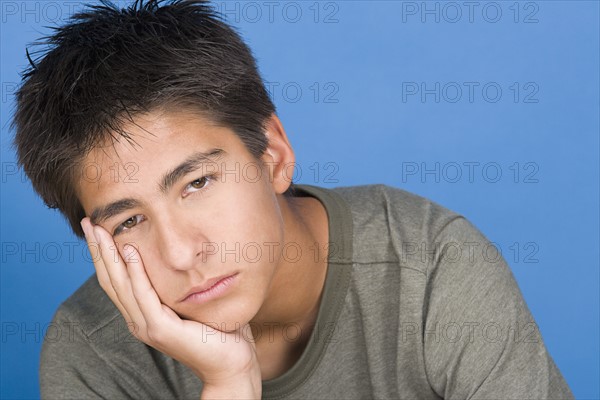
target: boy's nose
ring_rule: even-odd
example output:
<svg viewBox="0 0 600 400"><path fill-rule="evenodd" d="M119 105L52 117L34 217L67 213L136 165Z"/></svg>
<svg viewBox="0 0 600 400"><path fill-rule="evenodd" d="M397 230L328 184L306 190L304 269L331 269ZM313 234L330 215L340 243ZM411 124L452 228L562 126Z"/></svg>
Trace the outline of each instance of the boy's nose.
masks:
<svg viewBox="0 0 600 400"><path fill-rule="evenodd" d="M173 219L163 218L159 223L157 239L160 253L165 264L165 267L176 270L188 270L199 267L203 261L201 243L207 240L199 234L198 230L193 228L190 222Z"/></svg>

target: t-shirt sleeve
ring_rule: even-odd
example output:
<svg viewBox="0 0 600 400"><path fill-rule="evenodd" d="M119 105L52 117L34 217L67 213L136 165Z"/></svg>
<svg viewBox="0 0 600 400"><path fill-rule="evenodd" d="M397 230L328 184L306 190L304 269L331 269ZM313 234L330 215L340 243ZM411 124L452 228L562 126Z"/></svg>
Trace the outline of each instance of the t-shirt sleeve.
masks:
<svg viewBox="0 0 600 400"><path fill-rule="evenodd" d="M148 398L148 393L135 389L135 385L126 381L126 377L121 374L116 373L94 349L94 343L101 335L100 331L86 336L80 322L70 319L67 311L62 307L56 312L43 343L40 361L40 390L42 399L111 399Z"/></svg>
<svg viewBox="0 0 600 400"><path fill-rule="evenodd" d="M423 346L426 372L430 385L438 395L445 399L574 399L573 395L545 346L542 337L510 269L498 248L463 216L454 219L443 228L434 240L438 250L427 272L427 285L424 312Z"/></svg>

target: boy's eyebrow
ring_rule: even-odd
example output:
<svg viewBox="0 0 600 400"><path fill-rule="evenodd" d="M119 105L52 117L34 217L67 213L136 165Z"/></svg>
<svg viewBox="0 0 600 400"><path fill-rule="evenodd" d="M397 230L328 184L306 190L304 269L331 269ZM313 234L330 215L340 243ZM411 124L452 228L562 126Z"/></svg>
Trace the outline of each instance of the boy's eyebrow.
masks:
<svg viewBox="0 0 600 400"><path fill-rule="evenodd" d="M197 169L204 163L213 161L226 153L224 150L215 148L210 150L209 152L195 152L179 165L170 171L164 174L159 185L159 188L162 193L166 194L172 186L177 181L188 173Z"/></svg>
<svg viewBox="0 0 600 400"><path fill-rule="evenodd" d="M197 169L206 162L213 161L226 153L224 150L215 148L207 152L195 152L180 164L171 170L164 174L159 183L159 190L165 195L173 185L180 179L187 174ZM96 225L112 217L129 209L139 206L141 203L139 200L131 198L125 198L109 203L108 205L96 207L92 212L90 218L92 224Z"/></svg>
<svg viewBox="0 0 600 400"><path fill-rule="evenodd" d="M135 207L140 204L138 200L130 198L126 198L111 203L105 206L101 206L94 209L91 214L90 219L91 223L94 225L101 223L115 215L117 215L127 210Z"/></svg>

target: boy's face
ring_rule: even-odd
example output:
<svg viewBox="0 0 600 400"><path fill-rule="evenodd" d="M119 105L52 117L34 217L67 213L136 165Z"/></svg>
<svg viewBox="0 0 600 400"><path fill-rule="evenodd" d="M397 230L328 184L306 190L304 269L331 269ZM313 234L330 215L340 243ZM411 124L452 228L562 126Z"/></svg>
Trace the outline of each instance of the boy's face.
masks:
<svg viewBox="0 0 600 400"><path fill-rule="evenodd" d="M283 222L278 195L288 187L272 174L278 150L269 148L262 159L267 165L260 165L252 156L238 137L229 129L212 125L195 115L182 112L163 114L153 112L134 119L137 125L130 124L124 128L138 144L133 146L123 139L107 146L97 147L84 159L84 178L79 181L78 193L87 216L111 234L122 257L124 244L131 243L138 249L149 278L161 301L184 318L199 321L227 331L239 328L236 323L245 324L256 314L265 300L280 257L284 239ZM237 273L231 285L221 296L202 302L181 301L193 287L203 285L207 280ZM173 174L185 160L198 159L199 151L208 155L203 163ZM94 220L94 211L105 210L105 219ZM125 198L129 201L116 206L106 207Z"/></svg>

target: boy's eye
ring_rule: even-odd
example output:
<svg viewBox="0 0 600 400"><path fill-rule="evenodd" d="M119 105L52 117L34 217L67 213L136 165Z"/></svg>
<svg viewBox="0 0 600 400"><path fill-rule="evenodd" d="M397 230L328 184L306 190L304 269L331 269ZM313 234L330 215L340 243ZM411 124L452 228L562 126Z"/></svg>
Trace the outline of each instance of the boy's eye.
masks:
<svg viewBox="0 0 600 400"><path fill-rule="evenodd" d="M139 214L129 218L121 223L114 231L113 236L117 235L123 232L123 230L128 230L136 226L139 222L143 221L143 216ZM192 192L194 192L205 188L208 184L214 177L210 175L208 176L204 176L193 181L188 184L185 190L194 189Z"/></svg>
<svg viewBox="0 0 600 400"><path fill-rule="evenodd" d="M197 179L193 181L188 184L185 191L188 192L196 192L198 191L206 188L211 180L215 177L214 176L208 175Z"/></svg>
<svg viewBox="0 0 600 400"><path fill-rule="evenodd" d="M130 229L137 225L144 218L140 215L136 215L134 216L129 218L120 224L115 230L113 236L117 235L123 231L123 229Z"/></svg>
<svg viewBox="0 0 600 400"><path fill-rule="evenodd" d="M198 179L197 179L190 183L190 187L191 186L197 189L202 189L207 184L208 180L208 179L206 176Z"/></svg>
<svg viewBox="0 0 600 400"><path fill-rule="evenodd" d="M136 218L134 217L132 217L123 222L123 226L127 228L130 228L134 226L137 222Z"/></svg>

